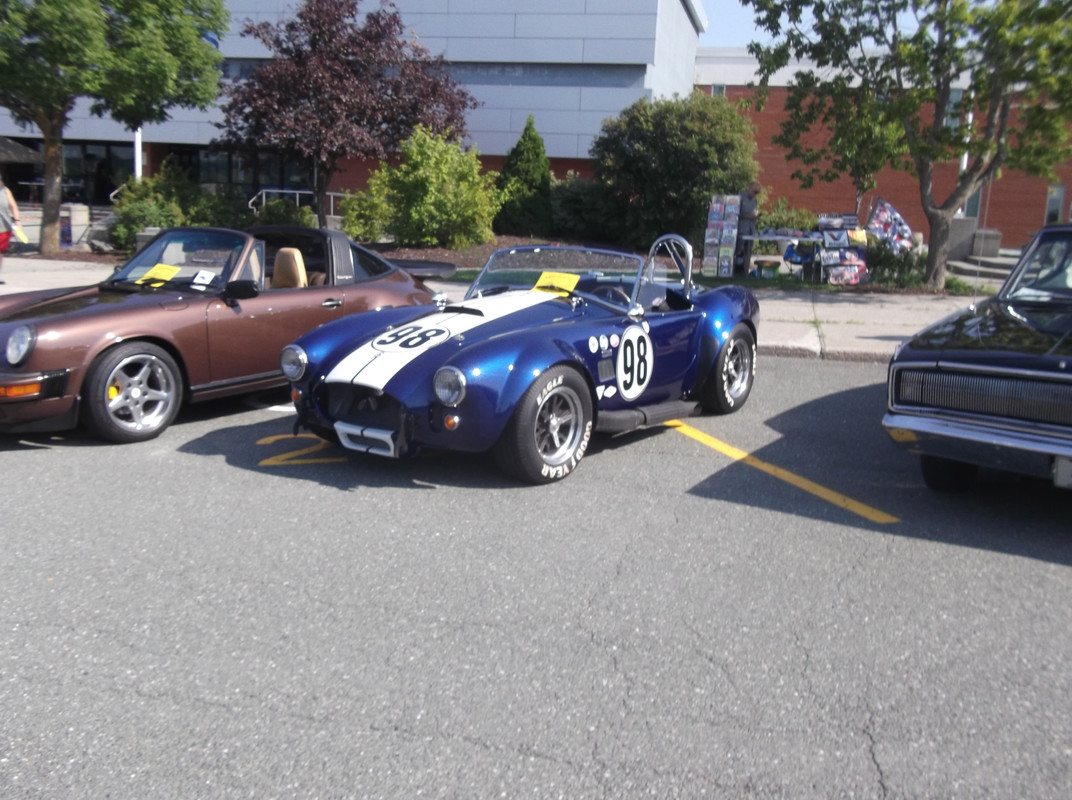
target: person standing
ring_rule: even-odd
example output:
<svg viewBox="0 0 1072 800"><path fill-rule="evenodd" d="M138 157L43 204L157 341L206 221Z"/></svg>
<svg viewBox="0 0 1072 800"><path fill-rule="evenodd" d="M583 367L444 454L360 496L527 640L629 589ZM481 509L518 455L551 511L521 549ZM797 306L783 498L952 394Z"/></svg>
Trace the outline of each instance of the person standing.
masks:
<svg viewBox="0 0 1072 800"><path fill-rule="evenodd" d="M741 195L737 239L737 251L735 257L735 263L740 262L743 274L748 275L751 269L751 260L754 241L750 239L746 240L744 236L755 236L757 232L758 206L758 196L762 188L759 181L753 181Z"/></svg>
<svg viewBox="0 0 1072 800"><path fill-rule="evenodd" d="M21 227L20 213L16 202L10 190L4 183L0 176L0 266L2 266L3 255L9 250L10 240L15 231L16 226Z"/></svg>

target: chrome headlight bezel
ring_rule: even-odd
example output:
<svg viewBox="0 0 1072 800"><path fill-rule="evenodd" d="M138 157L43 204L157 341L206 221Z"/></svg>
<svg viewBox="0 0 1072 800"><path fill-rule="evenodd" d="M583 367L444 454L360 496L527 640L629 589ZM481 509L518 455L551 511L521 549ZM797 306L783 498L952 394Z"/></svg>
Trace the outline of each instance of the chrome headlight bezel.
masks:
<svg viewBox="0 0 1072 800"><path fill-rule="evenodd" d="M8 335L5 348L5 356L8 364L13 367L18 366L25 362L33 351L36 343L37 336L35 326L23 324L16 327Z"/></svg>
<svg viewBox="0 0 1072 800"><path fill-rule="evenodd" d="M290 381L299 381L304 375L308 366L308 357L305 351L299 345L291 344L284 347L280 356L280 367L285 377Z"/></svg>
<svg viewBox="0 0 1072 800"><path fill-rule="evenodd" d="M461 370L453 366L445 366L437 370L433 378L433 387L436 398L442 404L449 407L457 407L465 398L467 386L466 377Z"/></svg>

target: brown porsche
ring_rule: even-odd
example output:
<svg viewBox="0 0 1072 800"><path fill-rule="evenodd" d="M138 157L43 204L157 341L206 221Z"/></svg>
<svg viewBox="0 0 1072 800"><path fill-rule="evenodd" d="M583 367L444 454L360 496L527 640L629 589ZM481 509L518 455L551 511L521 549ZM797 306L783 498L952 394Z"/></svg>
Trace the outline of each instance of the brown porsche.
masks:
<svg viewBox="0 0 1072 800"><path fill-rule="evenodd" d="M174 419L181 404L285 385L278 358L282 347L310 329L341 316L382 307L429 304L433 296L418 279L334 231L272 226L247 232L216 228L166 229L101 284L86 287L46 290L0 296L0 342L5 347L0 363L0 433L70 430L81 422L102 438L123 443L157 437Z"/></svg>

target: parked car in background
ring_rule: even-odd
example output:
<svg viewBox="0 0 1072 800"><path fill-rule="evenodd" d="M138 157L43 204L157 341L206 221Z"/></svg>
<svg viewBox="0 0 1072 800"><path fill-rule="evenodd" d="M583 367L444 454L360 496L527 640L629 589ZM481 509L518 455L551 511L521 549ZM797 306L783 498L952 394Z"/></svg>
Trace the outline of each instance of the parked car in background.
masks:
<svg viewBox="0 0 1072 800"><path fill-rule="evenodd" d="M270 227L247 232L216 228L177 228L163 231L106 280L95 286L0 295L0 339L5 349L0 365L0 433L65 430L83 422L100 437L117 442L135 442L158 436L174 419L181 404L286 385L278 364L280 348L307 330L349 314L380 307L430 304L433 296L419 280L336 232L298 227Z"/></svg>
<svg viewBox="0 0 1072 800"><path fill-rule="evenodd" d="M477 453L491 448L502 470L527 482L546 483L567 476L583 457L593 432L621 432L707 411L725 414L742 408L753 386L759 306L753 294L740 286L704 289L692 283L693 250L680 236L661 236L646 257L621 252L560 246L532 246L498 250L489 259L461 302L430 308L396 308L348 318L313 330L282 350L282 369L291 381L298 426L351 449L386 457L406 457L425 447Z"/></svg>
<svg viewBox="0 0 1072 800"><path fill-rule="evenodd" d="M895 442L920 455L923 478L931 489L949 491L967 489L973 482L979 467L990 467L1051 480L1057 487L1072 488L1072 224L1047 227L1035 236L997 295L933 324L898 347L890 363L888 377L888 409L882 423Z"/></svg>

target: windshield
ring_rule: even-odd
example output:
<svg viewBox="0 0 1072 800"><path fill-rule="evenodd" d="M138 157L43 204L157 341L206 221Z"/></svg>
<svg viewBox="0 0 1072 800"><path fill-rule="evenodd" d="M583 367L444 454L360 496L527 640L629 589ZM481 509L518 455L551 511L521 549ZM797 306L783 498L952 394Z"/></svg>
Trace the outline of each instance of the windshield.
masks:
<svg viewBox="0 0 1072 800"><path fill-rule="evenodd" d="M592 293L599 289L616 288L629 297L643 270L644 262L642 258L626 253L578 248L549 246L506 249L494 252L469 290L467 297L476 297L509 289L537 289L551 291Z"/></svg>
<svg viewBox="0 0 1072 800"><path fill-rule="evenodd" d="M177 285L201 291L221 288L225 280L229 280L249 239L242 233L216 230L176 229L162 234L137 253L109 281L131 283L154 288Z"/></svg>
<svg viewBox="0 0 1072 800"><path fill-rule="evenodd" d="M1004 293L1004 297L1011 299L1047 301L1055 299L1067 303L1072 297L1072 228L1064 227L1041 232L1029 249L1023 256L1019 266Z"/></svg>

